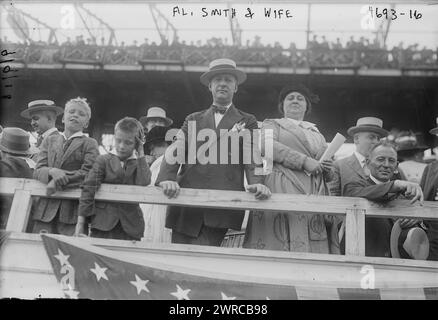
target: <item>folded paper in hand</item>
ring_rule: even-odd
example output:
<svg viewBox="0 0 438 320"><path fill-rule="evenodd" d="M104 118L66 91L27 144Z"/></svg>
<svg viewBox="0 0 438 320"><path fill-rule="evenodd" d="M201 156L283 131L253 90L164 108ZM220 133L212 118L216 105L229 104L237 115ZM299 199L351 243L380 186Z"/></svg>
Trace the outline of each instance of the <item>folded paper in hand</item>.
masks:
<svg viewBox="0 0 438 320"><path fill-rule="evenodd" d="M319 162L321 162L325 160L331 159L345 141L346 139L344 136L338 133L337 133L332 141L329 145L320 159Z"/></svg>

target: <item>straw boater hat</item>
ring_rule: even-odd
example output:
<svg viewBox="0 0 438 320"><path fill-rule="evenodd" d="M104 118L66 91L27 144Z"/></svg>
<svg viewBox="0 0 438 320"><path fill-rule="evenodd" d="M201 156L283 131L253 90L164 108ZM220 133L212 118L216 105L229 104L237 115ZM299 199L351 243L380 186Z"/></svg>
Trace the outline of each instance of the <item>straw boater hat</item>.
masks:
<svg viewBox="0 0 438 320"><path fill-rule="evenodd" d="M210 62L209 66L209 70L201 75L200 79L201 83L207 86L209 85L210 79L214 76L218 74L230 74L234 75L237 79L237 83L238 85L242 83L246 80L246 75L242 70L237 69L235 61L230 59L222 58L221 59L217 59Z"/></svg>
<svg viewBox="0 0 438 320"><path fill-rule="evenodd" d="M25 156L30 155L34 153L30 146L29 139L30 135L24 130L20 128L12 127L4 128L1 135L0 140L0 149L4 152L9 153L15 155L20 155Z"/></svg>
<svg viewBox="0 0 438 320"><path fill-rule="evenodd" d="M418 227L409 228L403 229L400 226L400 222L398 219L394 224L391 232L390 243L391 254L392 258L412 259L421 260L427 260L429 253L429 241L426 232L422 228Z"/></svg>
<svg viewBox="0 0 438 320"><path fill-rule="evenodd" d="M424 145L420 135L417 139L417 135L412 132L404 132L398 136L395 140L395 142L397 146L397 152L399 153L403 153L409 151L423 151L429 148L427 147L429 146Z"/></svg>
<svg viewBox="0 0 438 320"><path fill-rule="evenodd" d="M147 114L147 115L140 118L140 122L144 125L148 120L157 119L161 119L165 121L166 123L166 127L169 127L173 122L174 121L166 116L166 111L163 109L159 107L152 107L148 109Z"/></svg>
<svg viewBox="0 0 438 320"><path fill-rule="evenodd" d="M429 134L438 135L438 118L437 116L436 121L437 127L434 128L429 131L431 133Z"/></svg>
<svg viewBox="0 0 438 320"><path fill-rule="evenodd" d="M351 136L358 132L373 132L378 134L383 137L385 137L388 135L388 131L382 128L383 126L383 122L381 119L374 117L364 117L359 119L358 118L356 126L354 126L348 129L347 133Z"/></svg>
<svg viewBox="0 0 438 320"><path fill-rule="evenodd" d="M50 100L35 100L28 103L28 108L20 113L21 116L28 119L31 119L31 113L33 112L45 110L54 111L58 117L60 115L64 112L63 108L56 106L54 102Z"/></svg>

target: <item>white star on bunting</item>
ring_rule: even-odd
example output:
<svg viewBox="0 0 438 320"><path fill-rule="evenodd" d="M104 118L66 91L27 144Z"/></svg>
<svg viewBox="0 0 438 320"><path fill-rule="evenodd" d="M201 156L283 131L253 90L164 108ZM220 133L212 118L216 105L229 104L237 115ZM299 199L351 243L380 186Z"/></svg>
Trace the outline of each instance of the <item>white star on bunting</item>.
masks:
<svg viewBox="0 0 438 320"><path fill-rule="evenodd" d="M222 291L221 294L222 300L234 300L237 298L235 297L230 297L226 296Z"/></svg>
<svg viewBox="0 0 438 320"><path fill-rule="evenodd" d="M179 300L190 300L188 296L188 293L192 290L190 289L183 290L179 285L176 285L177 289L177 292L175 292L169 293L174 296Z"/></svg>
<svg viewBox="0 0 438 320"><path fill-rule="evenodd" d="M143 290L149 293L150 292L146 285L149 281L150 280L142 280L136 273L135 275L136 281L130 281L131 284L135 286L137 290L137 292L138 296L141 292Z"/></svg>
<svg viewBox="0 0 438 320"><path fill-rule="evenodd" d="M101 278L108 280L108 278L105 272L107 269L108 268L104 268L100 267L96 262L95 264L95 268L89 270L92 272L96 275L97 281L99 282Z"/></svg>
<svg viewBox="0 0 438 320"><path fill-rule="evenodd" d="M68 265L70 264L68 260L68 257L69 259L70 255L65 255L58 247L58 254L53 256L57 259L58 259L62 267L64 264Z"/></svg>
<svg viewBox="0 0 438 320"><path fill-rule="evenodd" d="M68 289L70 290L64 290L64 292L69 298L74 299L78 299L78 296L79 292L72 289Z"/></svg>

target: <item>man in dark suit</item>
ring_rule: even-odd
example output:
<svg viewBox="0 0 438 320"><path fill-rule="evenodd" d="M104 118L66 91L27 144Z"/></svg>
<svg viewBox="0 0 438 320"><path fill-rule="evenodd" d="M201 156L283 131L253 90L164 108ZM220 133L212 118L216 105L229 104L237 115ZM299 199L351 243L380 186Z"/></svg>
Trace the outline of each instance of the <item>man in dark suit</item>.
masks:
<svg viewBox="0 0 438 320"><path fill-rule="evenodd" d="M425 200L432 201L438 201L438 160L435 161L427 165L423 173L422 178L420 184L423 190L424 194ZM438 261L438 220L427 220L425 222L428 228L428 236L430 244L430 252L428 260L433 260ZM437 127L430 130L429 132L433 135L438 136L438 117L437 120Z"/></svg>
<svg viewBox="0 0 438 320"><path fill-rule="evenodd" d="M394 146L386 142L381 142L372 148L366 162L367 167L370 171L368 178L348 182L344 188L344 196L353 197L361 197L378 202L386 202L391 200L403 193L405 197L410 198L412 203L418 200L423 202L423 194L420 186L416 183L400 180L391 180L397 168L397 153ZM391 257L390 242L390 236L393 223L391 219L385 218L367 218L365 222L365 235L366 245L365 252L366 256ZM420 222L414 219L400 219L400 226L403 228L410 228Z"/></svg>
<svg viewBox="0 0 438 320"><path fill-rule="evenodd" d="M247 191L254 192L257 199L266 199L271 195L268 188L262 184L264 176L255 174L256 166L253 160L248 165L242 162L242 141L239 142L239 160L237 164L222 164L220 160L225 157L228 161L235 156L228 151L228 157L220 154L219 141L224 132L247 129L249 133L257 128L257 120L253 115L243 112L235 107L232 101L234 95L239 85L245 81L246 77L245 73L237 69L234 61L227 59L218 59L210 62L209 71L203 74L200 79L203 84L208 86L213 98L213 105L205 110L193 113L187 116L175 142L167 149L155 184L163 188L163 193L169 197L176 197L180 187L189 188L231 190L244 190L244 171L248 182ZM244 216L244 212L232 210L225 212L221 209L188 208L182 207L170 207L166 220L166 227L172 229L172 243L196 244L216 246L220 245L228 228L240 230ZM216 134L212 140L208 140L209 145L208 152L214 149L217 163L200 161L199 157L187 161L187 152L184 160L173 164L169 160L178 149L182 148L190 153L191 149L200 150L201 142L197 141L198 132L202 131ZM177 173L182 163L181 171L177 180Z"/></svg>

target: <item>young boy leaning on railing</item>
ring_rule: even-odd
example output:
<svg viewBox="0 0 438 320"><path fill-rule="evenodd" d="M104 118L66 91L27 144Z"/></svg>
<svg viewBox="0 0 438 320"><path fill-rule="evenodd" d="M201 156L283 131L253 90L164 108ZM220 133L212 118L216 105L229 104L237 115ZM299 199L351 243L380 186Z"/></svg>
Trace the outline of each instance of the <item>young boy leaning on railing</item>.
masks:
<svg viewBox="0 0 438 320"><path fill-rule="evenodd" d="M75 236L88 235L92 237L127 240L140 240L144 233L145 225L142 212L138 204L111 203L96 201L94 196L102 183L147 186L151 179L151 172L144 156L143 145L145 141L142 125L137 119L126 117L116 123L114 133L115 149L113 153L98 156L91 171L85 180L82 189L78 214L79 215L75 233ZM91 228L88 234L87 223Z"/></svg>

